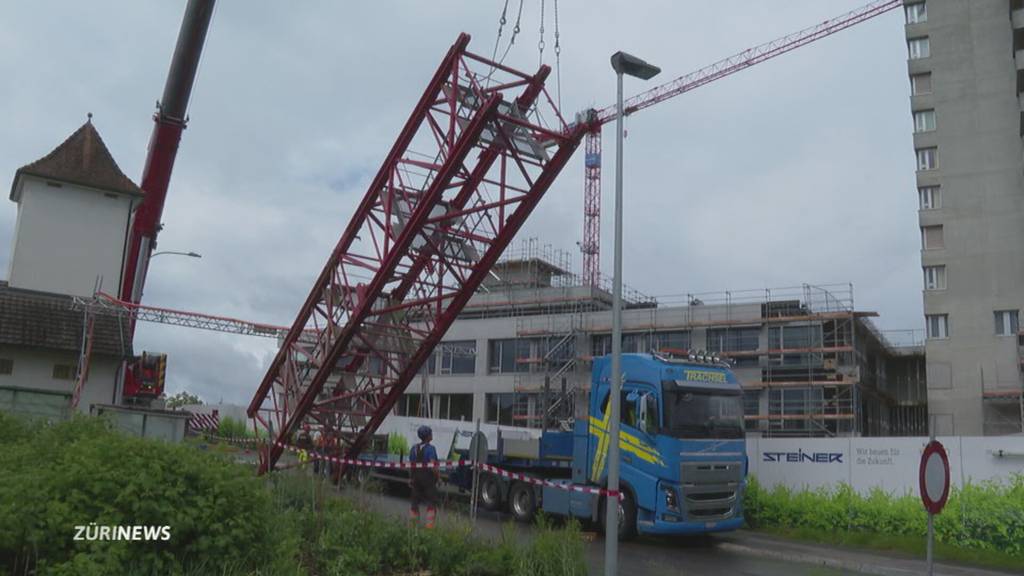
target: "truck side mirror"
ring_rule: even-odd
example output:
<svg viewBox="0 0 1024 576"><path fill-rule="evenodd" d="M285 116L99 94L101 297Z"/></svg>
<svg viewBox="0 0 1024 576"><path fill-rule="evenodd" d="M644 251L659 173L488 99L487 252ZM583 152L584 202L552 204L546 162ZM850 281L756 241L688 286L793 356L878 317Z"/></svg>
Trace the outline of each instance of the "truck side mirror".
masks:
<svg viewBox="0 0 1024 576"><path fill-rule="evenodd" d="M641 396L633 395L636 399L631 401L639 400L638 405L638 427L643 433L648 433L647 424L647 405L646 401L647 395L646 393Z"/></svg>

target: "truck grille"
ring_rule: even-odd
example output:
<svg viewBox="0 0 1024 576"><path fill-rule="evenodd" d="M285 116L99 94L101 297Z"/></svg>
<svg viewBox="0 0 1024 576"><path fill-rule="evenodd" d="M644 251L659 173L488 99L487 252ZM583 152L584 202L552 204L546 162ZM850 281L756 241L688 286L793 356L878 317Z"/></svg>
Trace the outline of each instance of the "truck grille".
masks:
<svg viewBox="0 0 1024 576"><path fill-rule="evenodd" d="M689 521L713 521L727 519L736 515L738 506L743 472L742 462L693 462L681 464L683 512Z"/></svg>

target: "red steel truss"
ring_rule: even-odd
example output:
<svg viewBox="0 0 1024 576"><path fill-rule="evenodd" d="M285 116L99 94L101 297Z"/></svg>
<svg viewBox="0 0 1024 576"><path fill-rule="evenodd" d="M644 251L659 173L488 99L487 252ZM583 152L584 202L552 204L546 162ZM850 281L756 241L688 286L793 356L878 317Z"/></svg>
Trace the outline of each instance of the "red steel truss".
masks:
<svg viewBox="0 0 1024 576"><path fill-rule="evenodd" d="M463 33L445 56L324 267L247 410L255 425L269 430L272 441L261 457L261 473L273 468L290 438L300 426L309 425L338 440L345 457L355 457L374 432L578 146L587 130L584 124L567 125L543 86L550 69L545 65L531 76L467 51L469 36Z"/></svg>
<svg viewBox="0 0 1024 576"><path fill-rule="evenodd" d="M628 115L751 67L866 21L901 6L903 0L876 0L854 10L791 34L751 48L626 99L623 103L624 114ZM600 273L600 257L601 127L617 118L616 105L610 105L590 113L590 131L587 136L585 168L583 258L583 278L591 285L597 285Z"/></svg>

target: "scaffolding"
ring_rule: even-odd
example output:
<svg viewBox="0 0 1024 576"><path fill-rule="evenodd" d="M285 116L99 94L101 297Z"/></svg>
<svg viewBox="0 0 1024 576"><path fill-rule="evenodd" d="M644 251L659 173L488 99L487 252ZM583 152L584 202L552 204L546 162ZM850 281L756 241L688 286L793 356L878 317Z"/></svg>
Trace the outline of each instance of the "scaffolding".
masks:
<svg viewBox="0 0 1024 576"><path fill-rule="evenodd" d="M1024 433L1024 331L1019 331L1016 336L1016 363L1019 387L1015 389L1007 389L987 390L983 391L983 400L985 408L984 434L989 435L999 435Z"/></svg>
<svg viewBox="0 0 1024 576"><path fill-rule="evenodd" d="M924 386L923 349L897 348L869 320L877 314L855 310L852 285L803 285L795 287L647 297L634 304L624 331L623 352L660 351L674 353L704 350L730 360L745 392L747 430L769 437L806 437L891 434L919 434L926 430L926 394ZM569 420L573 412L572 401L579 386L587 386L590 360L610 350L610 316L590 313L607 309L581 298L576 306L530 308L529 314L517 308L516 337L523 342L516 372L513 417L518 425L546 428ZM540 250L517 254L510 262L538 260L543 268L546 254ZM896 377L890 380L888 366L895 361Z"/></svg>

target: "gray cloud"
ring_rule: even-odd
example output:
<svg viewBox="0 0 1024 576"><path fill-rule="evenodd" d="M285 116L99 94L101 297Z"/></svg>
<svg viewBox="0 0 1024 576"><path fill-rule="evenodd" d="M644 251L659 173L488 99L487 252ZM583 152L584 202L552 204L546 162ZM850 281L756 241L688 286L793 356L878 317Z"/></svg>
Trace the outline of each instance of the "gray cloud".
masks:
<svg viewBox="0 0 1024 576"><path fill-rule="evenodd" d="M902 19L897 11L816 44L644 111L627 120L626 282L650 294L665 294L847 281L855 283L858 308L878 310L884 328L919 327L921 314L916 205ZM288 325L434 68L459 31L473 33L472 50L490 55L502 2L427 3L407 1L355 3L220 0L210 32L165 212L161 248L202 252L202 260L163 257L153 262L145 302ZM0 73L6 80L0 107L7 137L0 140L0 173L8 173L50 151L93 111L96 124L125 173L138 179L145 154L153 103L160 93L183 8L178 2L33 3L0 6ZM563 109L567 112L613 103L614 83L607 56L625 48L663 67L662 82L727 55L858 6L861 0L630 2L563 0L560 4ZM169 391L189 389L213 400L247 402L274 350L272 341L151 325L139 330L139 347L171 353ZM572 250L582 230L582 153L577 155L521 233ZM521 69L537 66L539 2L527 1L520 35L507 61ZM605 130L604 267L610 271L613 131ZM0 238L11 238L16 209L0 209ZM553 57L553 24L548 1L548 63ZM628 81L627 94L643 89L641 82ZM10 250L3 250L0 263L5 269Z"/></svg>

